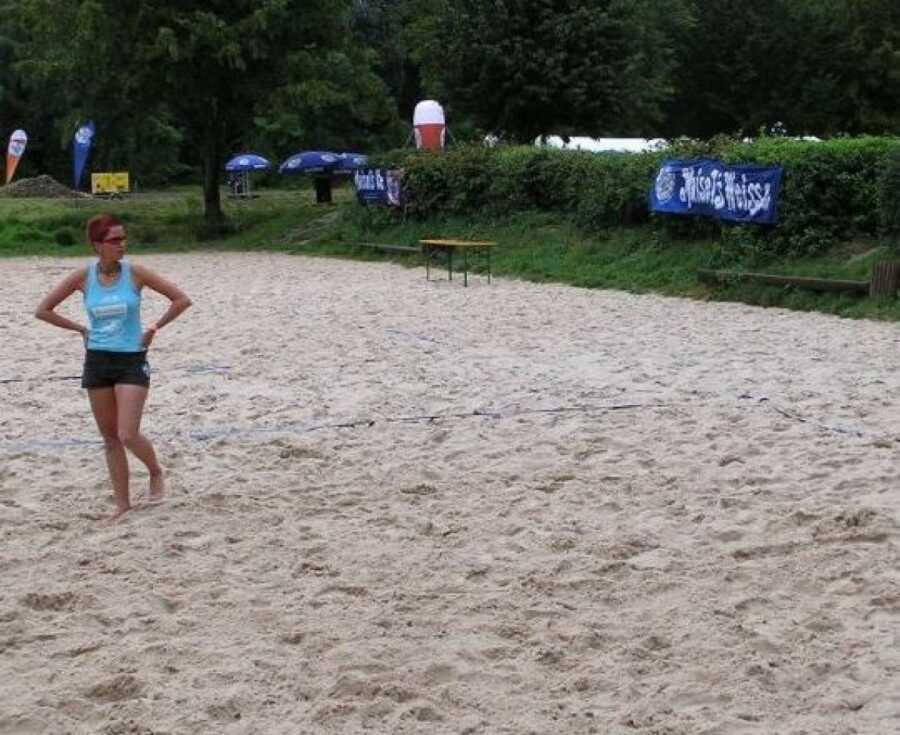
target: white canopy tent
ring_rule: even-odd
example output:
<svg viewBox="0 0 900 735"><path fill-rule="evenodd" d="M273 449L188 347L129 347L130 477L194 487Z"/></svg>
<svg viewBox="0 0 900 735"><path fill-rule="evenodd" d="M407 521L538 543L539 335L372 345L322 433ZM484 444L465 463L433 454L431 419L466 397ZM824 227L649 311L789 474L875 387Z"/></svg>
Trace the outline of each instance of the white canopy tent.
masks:
<svg viewBox="0 0 900 735"><path fill-rule="evenodd" d="M535 140L535 145L571 150L583 150L591 152L641 152L659 150L668 146L667 140L660 138L651 139L641 138L594 138L578 136L570 137L567 142L560 136L538 136Z"/></svg>

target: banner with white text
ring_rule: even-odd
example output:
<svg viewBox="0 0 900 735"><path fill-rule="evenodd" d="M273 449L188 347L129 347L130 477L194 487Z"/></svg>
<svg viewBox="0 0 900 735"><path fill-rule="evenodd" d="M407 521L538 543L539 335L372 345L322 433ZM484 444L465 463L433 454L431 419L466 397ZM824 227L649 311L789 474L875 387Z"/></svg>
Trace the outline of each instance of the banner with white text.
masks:
<svg viewBox="0 0 900 735"><path fill-rule="evenodd" d="M649 194L650 211L675 214L711 216L724 221L739 223L776 224L778 217L778 205L783 168L749 165L728 165L716 160L702 159L698 160L667 160L662 163Z"/></svg>
<svg viewBox="0 0 900 735"><path fill-rule="evenodd" d="M354 184L359 203L365 205L390 206L402 206L401 176L399 171L384 169L360 169L354 173Z"/></svg>

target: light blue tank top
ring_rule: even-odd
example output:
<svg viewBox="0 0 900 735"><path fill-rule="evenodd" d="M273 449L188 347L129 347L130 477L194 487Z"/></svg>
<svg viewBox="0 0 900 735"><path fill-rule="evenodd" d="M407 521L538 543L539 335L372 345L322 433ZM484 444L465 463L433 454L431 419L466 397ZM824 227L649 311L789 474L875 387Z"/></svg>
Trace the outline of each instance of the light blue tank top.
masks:
<svg viewBox="0 0 900 735"><path fill-rule="evenodd" d="M98 276L99 263L95 262L88 265L84 295L84 303L89 322L89 333L87 348L91 350L118 352L143 352L140 313L141 295L132 282L130 265L123 259L118 279L110 286L101 285Z"/></svg>

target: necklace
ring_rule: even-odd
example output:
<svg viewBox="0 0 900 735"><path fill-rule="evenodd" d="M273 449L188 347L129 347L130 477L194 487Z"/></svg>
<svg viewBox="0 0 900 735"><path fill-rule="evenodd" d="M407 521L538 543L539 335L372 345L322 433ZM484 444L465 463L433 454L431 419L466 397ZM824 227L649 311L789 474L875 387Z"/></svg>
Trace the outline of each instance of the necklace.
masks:
<svg viewBox="0 0 900 735"><path fill-rule="evenodd" d="M111 270L107 271L102 268L102 266L98 265L98 269L101 274L107 277L112 277L119 274L120 268L117 263Z"/></svg>

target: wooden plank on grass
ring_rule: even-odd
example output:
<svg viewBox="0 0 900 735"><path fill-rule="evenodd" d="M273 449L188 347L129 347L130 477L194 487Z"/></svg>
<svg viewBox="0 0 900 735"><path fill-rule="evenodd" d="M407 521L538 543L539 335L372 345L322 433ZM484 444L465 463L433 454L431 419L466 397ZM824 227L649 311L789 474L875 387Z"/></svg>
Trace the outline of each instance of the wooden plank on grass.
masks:
<svg viewBox="0 0 900 735"><path fill-rule="evenodd" d="M698 277L702 282L718 284L736 281L748 281L772 285L787 286L825 292L844 292L865 294L869 292L869 281L829 279L795 276L790 276L745 272L737 272L703 269L699 269Z"/></svg>
<svg viewBox="0 0 900 735"><path fill-rule="evenodd" d="M357 243L357 245L385 251L410 252L420 252L420 248L415 246L410 246L390 244L374 243Z"/></svg>

